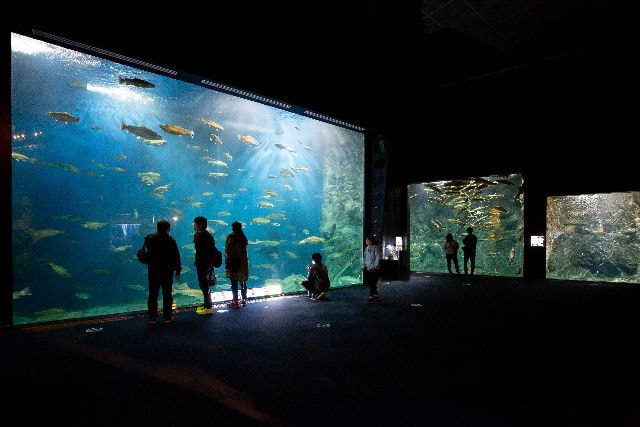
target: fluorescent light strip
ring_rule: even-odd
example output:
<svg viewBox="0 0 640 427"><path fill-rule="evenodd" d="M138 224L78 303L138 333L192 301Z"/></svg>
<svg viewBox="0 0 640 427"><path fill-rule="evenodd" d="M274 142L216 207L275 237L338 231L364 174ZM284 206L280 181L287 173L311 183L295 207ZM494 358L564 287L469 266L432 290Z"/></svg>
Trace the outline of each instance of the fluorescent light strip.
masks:
<svg viewBox="0 0 640 427"><path fill-rule="evenodd" d="M206 80L201 80L201 83L219 89L234 93L243 96L259 100L263 102L283 108L290 109L291 105L262 96L253 93L238 89L228 86L214 82Z"/></svg>
<svg viewBox="0 0 640 427"><path fill-rule="evenodd" d="M179 73L177 71L162 67L118 54L81 43L66 39L65 38L50 34L34 29L33 32L35 35L57 41L64 44L99 53L103 55L112 57L148 68L175 76Z"/></svg>

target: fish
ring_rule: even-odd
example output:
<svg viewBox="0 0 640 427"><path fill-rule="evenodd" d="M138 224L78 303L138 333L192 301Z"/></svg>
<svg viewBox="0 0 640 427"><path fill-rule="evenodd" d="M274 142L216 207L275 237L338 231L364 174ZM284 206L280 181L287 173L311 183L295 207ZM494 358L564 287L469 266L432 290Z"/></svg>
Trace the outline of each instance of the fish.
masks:
<svg viewBox="0 0 640 427"><path fill-rule="evenodd" d="M299 257L294 253L289 251L285 251L285 253L289 258L293 259L297 259Z"/></svg>
<svg viewBox="0 0 640 427"><path fill-rule="evenodd" d="M180 284L173 287L173 294L176 295L183 295L193 297L202 297L202 292L199 288L197 289L190 288L186 282L181 284Z"/></svg>
<svg viewBox="0 0 640 427"><path fill-rule="evenodd" d="M208 126L213 128L217 130L224 130L224 127L218 123L214 121L205 119L204 118L200 118L200 121Z"/></svg>
<svg viewBox="0 0 640 427"><path fill-rule="evenodd" d="M228 223L222 220L216 219L210 219L209 222L211 222L215 224L223 226L227 226L228 224Z"/></svg>
<svg viewBox="0 0 640 427"><path fill-rule="evenodd" d="M288 146L285 147L286 151L293 153L296 153L297 152L295 148Z"/></svg>
<svg viewBox="0 0 640 427"><path fill-rule="evenodd" d="M252 223L261 224L266 224L271 222L270 219L261 217L256 217L251 220Z"/></svg>
<svg viewBox="0 0 640 427"><path fill-rule="evenodd" d="M214 160L210 160L207 162L213 165L219 166L228 167L228 164L224 162L219 160L213 159Z"/></svg>
<svg viewBox="0 0 640 427"><path fill-rule="evenodd" d="M188 145L187 147L195 151L202 152L208 152L208 149L204 147L196 145Z"/></svg>
<svg viewBox="0 0 640 427"><path fill-rule="evenodd" d="M230 212L226 211L221 211L217 212L217 215L220 216L230 216L231 214Z"/></svg>
<svg viewBox="0 0 640 427"><path fill-rule="evenodd" d="M235 194L229 193L225 193L221 194L221 197L224 198L231 198L235 197Z"/></svg>
<svg viewBox="0 0 640 427"><path fill-rule="evenodd" d="M34 240L34 242L36 242L41 239L49 237L52 237L61 234L65 233L64 232L63 230L49 229L42 229L40 230L35 230L30 232L30 234Z"/></svg>
<svg viewBox="0 0 640 427"><path fill-rule="evenodd" d="M331 254L326 258L334 260L335 259L341 258L345 255L343 253L339 252Z"/></svg>
<svg viewBox="0 0 640 427"><path fill-rule="evenodd" d="M196 251L195 250L195 244L193 243L188 243L190 244L186 244L182 245L182 248L192 250Z"/></svg>
<svg viewBox="0 0 640 427"><path fill-rule="evenodd" d="M258 245L262 245L268 247L275 247L279 246L280 242L272 240L258 240L254 241L249 241L249 244Z"/></svg>
<svg viewBox="0 0 640 427"><path fill-rule="evenodd" d="M127 288L138 291L143 291L147 289L143 286L139 284L131 284L126 286Z"/></svg>
<svg viewBox="0 0 640 427"><path fill-rule="evenodd" d="M148 185L154 185L161 180L161 176L159 173L153 172L145 172L141 173L138 173L138 176L142 182Z"/></svg>
<svg viewBox="0 0 640 427"><path fill-rule="evenodd" d="M302 232L303 234L307 235L309 234L309 230L305 229L303 229Z"/></svg>
<svg viewBox="0 0 640 427"><path fill-rule="evenodd" d="M20 161L26 161L32 163L36 163L37 161L37 159L35 158L29 157L22 154L16 152L12 152L11 155L12 159L14 159Z"/></svg>
<svg viewBox="0 0 640 427"><path fill-rule="evenodd" d="M154 84L145 80L137 78L127 78L119 76L118 77L118 83L122 85L130 85L142 88L154 88L155 86Z"/></svg>
<svg viewBox="0 0 640 427"><path fill-rule="evenodd" d="M306 173L310 171L310 169L306 167L292 167L291 169L298 173Z"/></svg>
<svg viewBox="0 0 640 427"><path fill-rule="evenodd" d="M292 186L288 184L284 184L284 189L289 190L287 191L291 191L293 190Z"/></svg>
<svg viewBox="0 0 640 427"><path fill-rule="evenodd" d="M238 172L243 173L247 171L247 169L245 168L238 168L238 170L237 168Z"/></svg>
<svg viewBox="0 0 640 427"><path fill-rule="evenodd" d="M247 188L243 187L238 188L238 191L241 192L246 192L247 190Z"/></svg>
<svg viewBox="0 0 640 427"><path fill-rule="evenodd" d="M47 112L46 114L50 116L52 118L58 121L62 121L68 123L75 123L79 122L80 118L71 115L66 112Z"/></svg>
<svg viewBox="0 0 640 427"><path fill-rule="evenodd" d="M264 192L266 196L273 197L278 197L278 193L272 190L266 189L265 188Z"/></svg>
<svg viewBox="0 0 640 427"><path fill-rule="evenodd" d="M128 130L126 131L133 134L137 137L145 140L149 140L153 141L158 140L162 140L162 136L154 131L143 126L137 126L127 125L123 122L120 122L120 130Z"/></svg>
<svg viewBox="0 0 640 427"><path fill-rule="evenodd" d="M125 159L128 157L124 154L118 154L120 155L115 155L111 157L114 159Z"/></svg>
<svg viewBox="0 0 640 427"><path fill-rule="evenodd" d="M55 169L59 169L69 171L67 172L77 173L80 171L78 168L73 165L67 163L63 163L53 162L46 161L41 163L42 166Z"/></svg>
<svg viewBox="0 0 640 427"><path fill-rule="evenodd" d="M93 273L99 275L110 275L111 273L112 272L108 269L102 268L96 268L92 270Z"/></svg>
<svg viewBox="0 0 640 427"><path fill-rule="evenodd" d="M259 144L257 140L251 136L249 135L243 135L237 134L237 136L238 140L252 146L258 146Z"/></svg>
<svg viewBox="0 0 640 427"><path fill-rule="evenodd" d="M153 195L161 199L165 199L165 194L171 186L173 184L166 184L166 185L155 188L152 192Z"/></svg>
<svg viewBox="0 0 640 427"><path fill-rule="evenodd" d="M228 152L224 152L223 154L229 161L233 161L233 156Z"/></svg>
<svg viewBox="0 0 640 427"><path fill-rule="evenodd" d="M53 271L60 276L67 279L71 277L71 274L62 266L58 265L51 261L48 261L48 264Z"/></svg>
<svg viewBox="0 0 640 427"><path fill-rule="evenodd" d="M266 202L260 202L256 205L262 208L273 208L275 207L272 203Z"/></svg>
<svg viewBox="0 0 640 427"><path fill-rule="evenodd" d="M276 147L281 149L285 149L285 145L278 143L275 144Z"/></svg>
<svg viewBox="0 0 640 427"><path fill-rule="evenodd" d="M285 214L283 213L272 213L268 215L267 214L266 218L273 219L286 219Z"/></svg>
<svg viewBox="0 0 640 427"><path fill-rule="evenodd" d="M14 291L12 295L12 298L15 300L19 299L26 296L31 296L30 287L26 287L19 291Z"/></svg>
<svg viewBox="0 0 640 427"><path fill-rule="evenodd" d="M214 134L210 134L209 136L209 140L215 144L218 145L222 145L223 143L221 139L216 135Z"/></svg>
<svg viewBox="0 0 640 427"><path fill-rule="evenodd" d="M460 225L465 225L466 223L467 222L457 219L448 219L447 221L450 223Z"/></svg>
<svg viewBox="0 0 640 427"><path fill-rule="evenodd" d="M274 222L271 224L276 227L280 227L280 223Z"/></svg>
<svg viewBox="0 0 640 427"><path fill-rule="evenodd" d="M123 168L119 167L112 167L114 168L109 168L112 170L116 172L123 173L127 171Z"/></svg>
<svg viewBox="0 0 640 427"><path fill-rule="evenodd" d="M111 249L113 252L118 253L124 252L133 247L130 245L124 245L122 246L115 247Z"/></svg>
<svg viewBox="0 0 640 427"><path fill-rule="evenodd" d="M509 254L508 259L509 264L511 265L514 259L515 255L515 248L512 248Z"/></svg>
<svg viewBox="0 0 640 427"><path fill-rule="evenodd" d="M85 300L91 299L91 295L89 293L83 292L78 292L74 294L78 299Z"/></svg>
<svg viewBox="0 0 640 427"><path fill-rule="evenodd" d="M178 125L160 125L160 128L164 130L165 132L181 136L189 136L193 138L194 136L194 132L190 130L184 128Z"/></svg>
<svg viewBox="0 0 640 427"><path fill-rule="evenodd" d="M198 208L203 206L207 204L205 203L200 201L196 201L191 204L192 207Z"/></svg>
<svg viewBox="0 0 640 427"><path fill-rule="evenodd" d="M296 126L293 127L297 130L300 130L300 128Z"/></svg>
<svg viewBox="0 0 640 427"><path fill-rule="evenodd" d="M203 192L202 195L205 196L210 196L214 194L213 192Z"/></svg>
<svg viewBox="0 0 640 427"><path fill-rule="evenodd" d="M91 221L81 224L81 227L88 229L96 229L101 228L107 225L109 223L103 222L94 221Z"/></svg>
<svg viewBox="0 0 640 427"><path fill-rule="evenodd" d="M268 175L267 178L274 179L278 178L280 176L274 175Z"/></svg>
<svg viewBox="0 0 640 427"><path fill-rule="evenodd" d="M323 238L315 236L310 236L304 239L299 242L301 244L312 244L323 243L326 241Z"/></svg>
<svg viewBox="0 0 640 427"><path fill-rule="evenodd" d="M216 172L209 172L209 176L216 177L223 177L228 176L228 173Z"/></svg>
<svg viewBox="0 0 640 427"><path fill-rule="evenodd" d="M141 142L142 144L154 146L163 146L168 143L166 142L168 141L160 139L156 140L152 140L144 139Z"/></svg>

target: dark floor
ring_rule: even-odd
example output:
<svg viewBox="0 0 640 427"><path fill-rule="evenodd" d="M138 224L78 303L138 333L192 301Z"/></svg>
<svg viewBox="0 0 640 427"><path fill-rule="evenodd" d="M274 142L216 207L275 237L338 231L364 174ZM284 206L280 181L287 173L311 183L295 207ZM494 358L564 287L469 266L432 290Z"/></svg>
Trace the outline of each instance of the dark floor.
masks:
<svg viewBox="0 0 640 427"><path fill-rule="evenodd" d="M41 331L4 331L0 337L2 417L29 424L37 419L80 425L193 425L199 423L226 425L268 424L289 425L350 425L537 426L640 425L640 348L638 341L640 286L601 284L597 285L475 277L474 281L457 277L415 275L411 281L381 284L382 301L376 305L365 305L367 290L362 287L333 290L328 301L315 301L302 297L267 300L208 317L189 312L175 314L175 324L149 327L144 317Z"/></svg>

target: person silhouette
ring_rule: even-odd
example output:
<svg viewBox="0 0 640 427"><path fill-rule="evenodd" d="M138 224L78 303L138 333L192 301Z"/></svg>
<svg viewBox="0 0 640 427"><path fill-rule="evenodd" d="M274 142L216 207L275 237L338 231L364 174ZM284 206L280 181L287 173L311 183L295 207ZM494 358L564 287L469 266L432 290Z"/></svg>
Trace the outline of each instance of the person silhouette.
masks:
<svg viewBox="0 0 640 427"><path fill-rule="evenodd" d="M378 302L380 297L378 293L377 284L380 274L380 260L381 256L379 247L377 246L373 236L369 236L365 239L366 245L364 252L362 264L364 283L369 287L370 295L366 303L374 303Z"/></svg>
<svg viewBox="0 0 640 427"><path fill-rule="evenodd" d="M197 272L198 283L204 297L204 306L197 308L196 313L206 315L213 314L212 302L209 284L207 280L207 275L212 265L212 256L215 245L215 240L211 234L206 230L207 226L207 219L201 216L194 218L193 226L195 231L194 235L195 257L195 264Z"/></svg>
<svg viewBox="0 0 640 427"><path fill-rule="evenodd" d="M158 298L160 289L162 289L163 301L163 311L164 323L172 323L172 309L173 299L172 294L173 272L175 271L176 280L180 280L181 265L180 254L175 240L169 235L170 229L170 223L164 219L157 222L157 232L146 236L145 243L143 247L147 254L148 258L148 280L149 284L148 307L148 315L149 323L153 324L157 323L158 305Z"/></svg>
<svg viewBox="0 0 640 427"><path fill-rule="evenodd" d="M463 239L464 265L464 270L465 274L469 274L468 273L467 263L469 259L471 262L471 275L474 275L477 240L477 237L473 233L473 228L471 227L466 228L467 234Z"/></svg>
<svg viewBox="0 0 640 427"><path fill-rule="evenodd" d="M452 238L454 237L450 232L446 237L446 241L444 245L444 251L446 256L448 272L452 274L451 263L453 261L455 268L457 274L460 274L459 268L458 257L457 253L459 248L458 242Z"/></svg>
<svg viewBox="0 0 640 427"><path fill-rule="evenodd" d="M242 230L242 224L235 220L232 224L232 233L227 236L225 247L225 276L231 279L232 300L228 304L229 307L237 307L246 305L247 293L247 287L246 283L249 277L248 262L248 240ZM238 302L238 283L240 283L242 300Z"/></svg>
<svg viewBox="0 0 640 427"><path fill-rule="evenodd" d="M330 286L330 280L329 280L327 267L322 262L322 255L319 253L312 253L312 265L307 265L308 274L306 280L301 283L303 287L308 290L308 297L320 300L325 298Z"/></svg>

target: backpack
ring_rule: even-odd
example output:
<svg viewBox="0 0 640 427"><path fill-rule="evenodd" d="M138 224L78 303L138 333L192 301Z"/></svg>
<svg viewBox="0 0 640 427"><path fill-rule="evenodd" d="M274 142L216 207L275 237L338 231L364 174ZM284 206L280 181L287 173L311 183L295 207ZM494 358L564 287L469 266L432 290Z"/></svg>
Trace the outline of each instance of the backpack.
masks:
<svg viewBox="0 0 640 427"><path fill-rule="evenodd" d="M216 268L220 268L222 264L222 253L214 246L213 245L211 256L211 262L213 267Z"/></svg>

